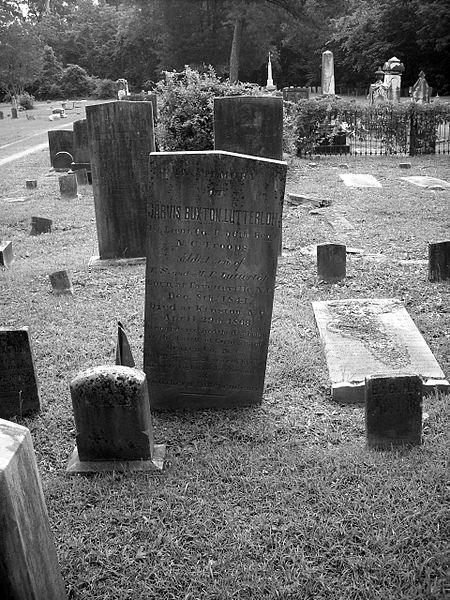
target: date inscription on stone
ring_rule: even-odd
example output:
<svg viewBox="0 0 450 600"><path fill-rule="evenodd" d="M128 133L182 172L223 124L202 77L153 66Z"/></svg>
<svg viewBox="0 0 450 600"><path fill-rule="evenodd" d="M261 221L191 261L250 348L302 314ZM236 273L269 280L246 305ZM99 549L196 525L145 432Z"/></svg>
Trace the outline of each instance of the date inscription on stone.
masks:
<svg viewBox="0 0 450 600"><path fill-rule="evenodd" d="M240 406L259 403L262 399L282 217L286 164L280 161L255 158L227 152L151 153L150 158L150 199L148 204L144 360L152 408L159 409L222 407Z"/></svg>

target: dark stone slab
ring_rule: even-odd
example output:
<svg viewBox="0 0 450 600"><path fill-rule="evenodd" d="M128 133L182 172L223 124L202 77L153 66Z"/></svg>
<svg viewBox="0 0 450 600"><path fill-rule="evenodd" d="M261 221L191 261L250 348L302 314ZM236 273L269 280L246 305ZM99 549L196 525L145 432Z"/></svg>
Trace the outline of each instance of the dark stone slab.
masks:
<svg viewBox="0 0 450 600"><path fill-rule="evenodd" d="M216 150L220 150L281 160L283 155L283 101L282 97L260 96L238 96L214 98L214 146Z"/></svg>
<svg viewBox="0 0 450 600"><path fill-rule="evenodd" d="M81 119L73 122L73 160L77 163L90 163L90 157L87 127L87 119Z"/></svg>
<svg viewBox="0 0 450 600"><path fill-rule="evenodd" d="M29 189L36 189L37 187L37 180L26 180L26 188Z"/></svg>
<svg viewBox="0 0 450 600"><path fill-rule="evenodd" d="M115 102L86 107L89 141L91 157L93 189L95 205L99 253L101 259L145 257L146 227L146 209L148 197L148 156L155 148L152 102L126 101Z"/></svg>
<svg viewBox="0 0 450 600"><path fill-rule="evenodd" d="M44 498L30 433L28 429L15 423L0 419L0 521L1 525L0 546L0 597L5 600L65 600L66 596Z"/></svg>
<svg viewBox="0 0 450 600"><path fill-rule="evenodd" d="M419 376L408 374L399 374L395 376L389 375L375 375L365 378L365 412L367 444L369 448L384 449L389 449L396 446L421 444L422 428L422 381Z"/></svg>
<svg viewBox="0 0 450 600"><path fill-rule="evenodd" d="M343 244L325 243L317 245L317 275L319 280L329 283L335 283L346 278L346 246Z"/></svg>
<svg viewBox="0 0 450 600"><path fill-rule="evenodd" d="M430 281L437 281L450 280L450 240L446 241L442 241L428 244L428 275Z"/></svg>
<svg viewBox="0 0 450 600"><path fill-rule="evenodd" d="M49 278L51 283L53 292L58 295L63 294L73 294L73 288L71 280L69 273L65 270L62 270L49 274Z"/></svg>
<svg viewBox="0 0 450 600"><path fill-rule="evenodd" d="M39 217L31 217L31 230L30 235L34 236L39 235L45 233L51 233L52 221L51 219Z"/></svg>
<svg viewBox="0 0 450 600"><path fill-rule="evenodd" d="M283 162L223 152L154 153L150 155L150 199L148 210L148 241L146 275L144 362L153 409L166 409L244 406L261 402L270 329L278 249L280 240L286 166Z"/></svg>
<svg viewBox="0 0 450 600"><path fill-rule="evenodd" d="M50 161L52 167L55 167L54 162L55 157L57 153L62 152L67 152L71 154L73 153L73 131L65 130L49 130L48 133Z"/></svg>
<svg viewBox="0 0 450 600"><path fill-rule="evenodd" d="M12 245L12 241L4 240L6 241L0 241L0 266L8 268L13 264L14 258Z"/></svg>
<svg viewBox="0 0 450 600"><path fill-rule="evenodd" d="M8 419L14 416L26 416L41 410L40 396L36 376L31 345L28 328L8 329L0 326L0 418Z"/></svg>
<svg viewBox="0 0 450 600"><path fill-rule="evenodd" d="M139 370L124 366L99 366L79 373L71 382L70 388L77 432L76 438L79 461L152 460L154 441L150 410L150 406L145 374Z"/></svg>
<svg viewBox="0 0 450 600"><path fill-rule="evenodd" d="M53 165L56 171L62 172L63 171L69 171L71 167L73 161L73 157L70 153L63 151L56 153L53 161Z"/></svg>

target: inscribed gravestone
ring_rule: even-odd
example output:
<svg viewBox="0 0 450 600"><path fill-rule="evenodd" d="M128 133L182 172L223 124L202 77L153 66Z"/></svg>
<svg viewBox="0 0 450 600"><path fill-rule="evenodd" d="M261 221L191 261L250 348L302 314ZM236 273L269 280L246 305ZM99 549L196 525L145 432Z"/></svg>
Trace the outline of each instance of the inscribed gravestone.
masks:
<svg viewBox="0 0 450 600"><path fill-rule="evenodd" d="M148 194L148 156L155 148L152 102L128 101L115 102L86 107L89 143L93 178L93 188L100 259L129 258L145 256L146 227L146 213Z"/></svg>
<svg viewBox="0 0 450 600"><path fill-rule="evenodd" d="M260 96L238 96L232 97L214 98L214 149L274 159L281 160L283 151L283 101L282 97Z"/></svg>
<svg viewBox="0 0 450 600"><path fill-rule="evenodd" d="M283 162L223 152L182 152L150 154L150 199L148 210L148 236L146 278L144 361L153 408L158 409L225 407L247 405L260 402L262 398L281 227L286 168Z"/></svg>
<svg viewBox="0 0 450 600"><path fill-rule="evenodd" d="M55 167L54 166L54 158L58 152L67 152L72 154L73 150L73 131L63 130L49 130L48 133L50 160L51 166Z"/></svg>
<svg viewBox="0 0 450 600"><path fill-rule="evenodd" d="M24 327L19 329L8 329L0 326L0 418L7 419L13 416L25 416L40 411L41 405L28 329Z"/></svg>
<svg viewBox="0 0 450 600"><path fill-rule="evenodd" d="M88 143L87 120L85 119L81 119L73 122L73 161L77 163L90 163L90 156Z"/></svg>
<svg viewBox="0 0 450 600"><path fill-rule="evenodd" d="M0 419L0 521L1 525L0 546L0 597L5 600L64 600L66 596L44 498L30 433L26 427Z"/></svg>
<svg viewBox="0 0 450 600"><path fill-rule="evenodd" d="M395 376L389 375L374 375L366 378L365 387L365 415L367 444L369 448L388 449L394 446L409 445L417 445L421 444L422 428L422 380L416 375L403 375L399 374Z"/></svg>

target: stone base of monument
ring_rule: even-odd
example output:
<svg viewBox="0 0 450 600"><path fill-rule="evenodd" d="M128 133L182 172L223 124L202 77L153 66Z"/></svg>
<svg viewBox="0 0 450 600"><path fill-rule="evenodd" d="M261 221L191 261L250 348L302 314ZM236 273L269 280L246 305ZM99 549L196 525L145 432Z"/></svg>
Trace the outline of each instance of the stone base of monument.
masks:
<svg viewBox="0 0 450 600"><path fill-rule="evenodd" d="M86 473L117 472L158 471L163 469L166 449L166 444L153 445L153 455L151 460L112 460L82 461L79 459L77 446L73 451L67 465L66 472L71 473Z"/></svg>
<svg viewBox="0 0 450 600"><path fill-rule="evenodd" d="M99 255L94 255L89 259L88 266L93 267L100 267L119 266L134 265L145 264L147 258L143 257L121 258L101 259Z"/></svg>
<svg viewBox="0 0 450 600"><path fill-rule="evenodd" d="M339 403L364 403L365 383L366 377L382 373L386 375L394 376L398 374L418 374L422 381L424 396L438 391L449 392L450 385L434 356L411 318L401 302L395 299L347 299L349 300L312 302L317 324L324 347L331 381L332 399Z"/></svg>

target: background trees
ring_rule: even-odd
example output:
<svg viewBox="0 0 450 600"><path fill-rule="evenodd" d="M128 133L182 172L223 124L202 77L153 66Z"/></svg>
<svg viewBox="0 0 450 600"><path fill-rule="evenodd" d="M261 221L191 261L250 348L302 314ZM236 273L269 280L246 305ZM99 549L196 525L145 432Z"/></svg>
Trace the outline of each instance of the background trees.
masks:
<svg viewBox="0 0 450 600"><path fill-rule="evenodd" d="M136 91L160 79L163 71L181 71L187 63L196 68L211 64L220 76L264 84L267 76L267 56L271 51L275 82L280 87L287 85L320 85L320 53L326 49L334 50L337 85L364 88L373 81L376 68L395 54L406 66L403 81L405 88L414 83L421 68L426 72L428 82L441 94L450 92L450 4L444 0L318 0L99 0L0 0L0 79L5 87L13 72L22 87L32 84L25 72L35 71L35 84L39 79L39 61L45 46L52 49L56 60L65 68L70 64L80 65L90 75L114 80L125 76ZM8 74L2 58L8 56ZM7 54L13 46L16 54Z"/></svg>

